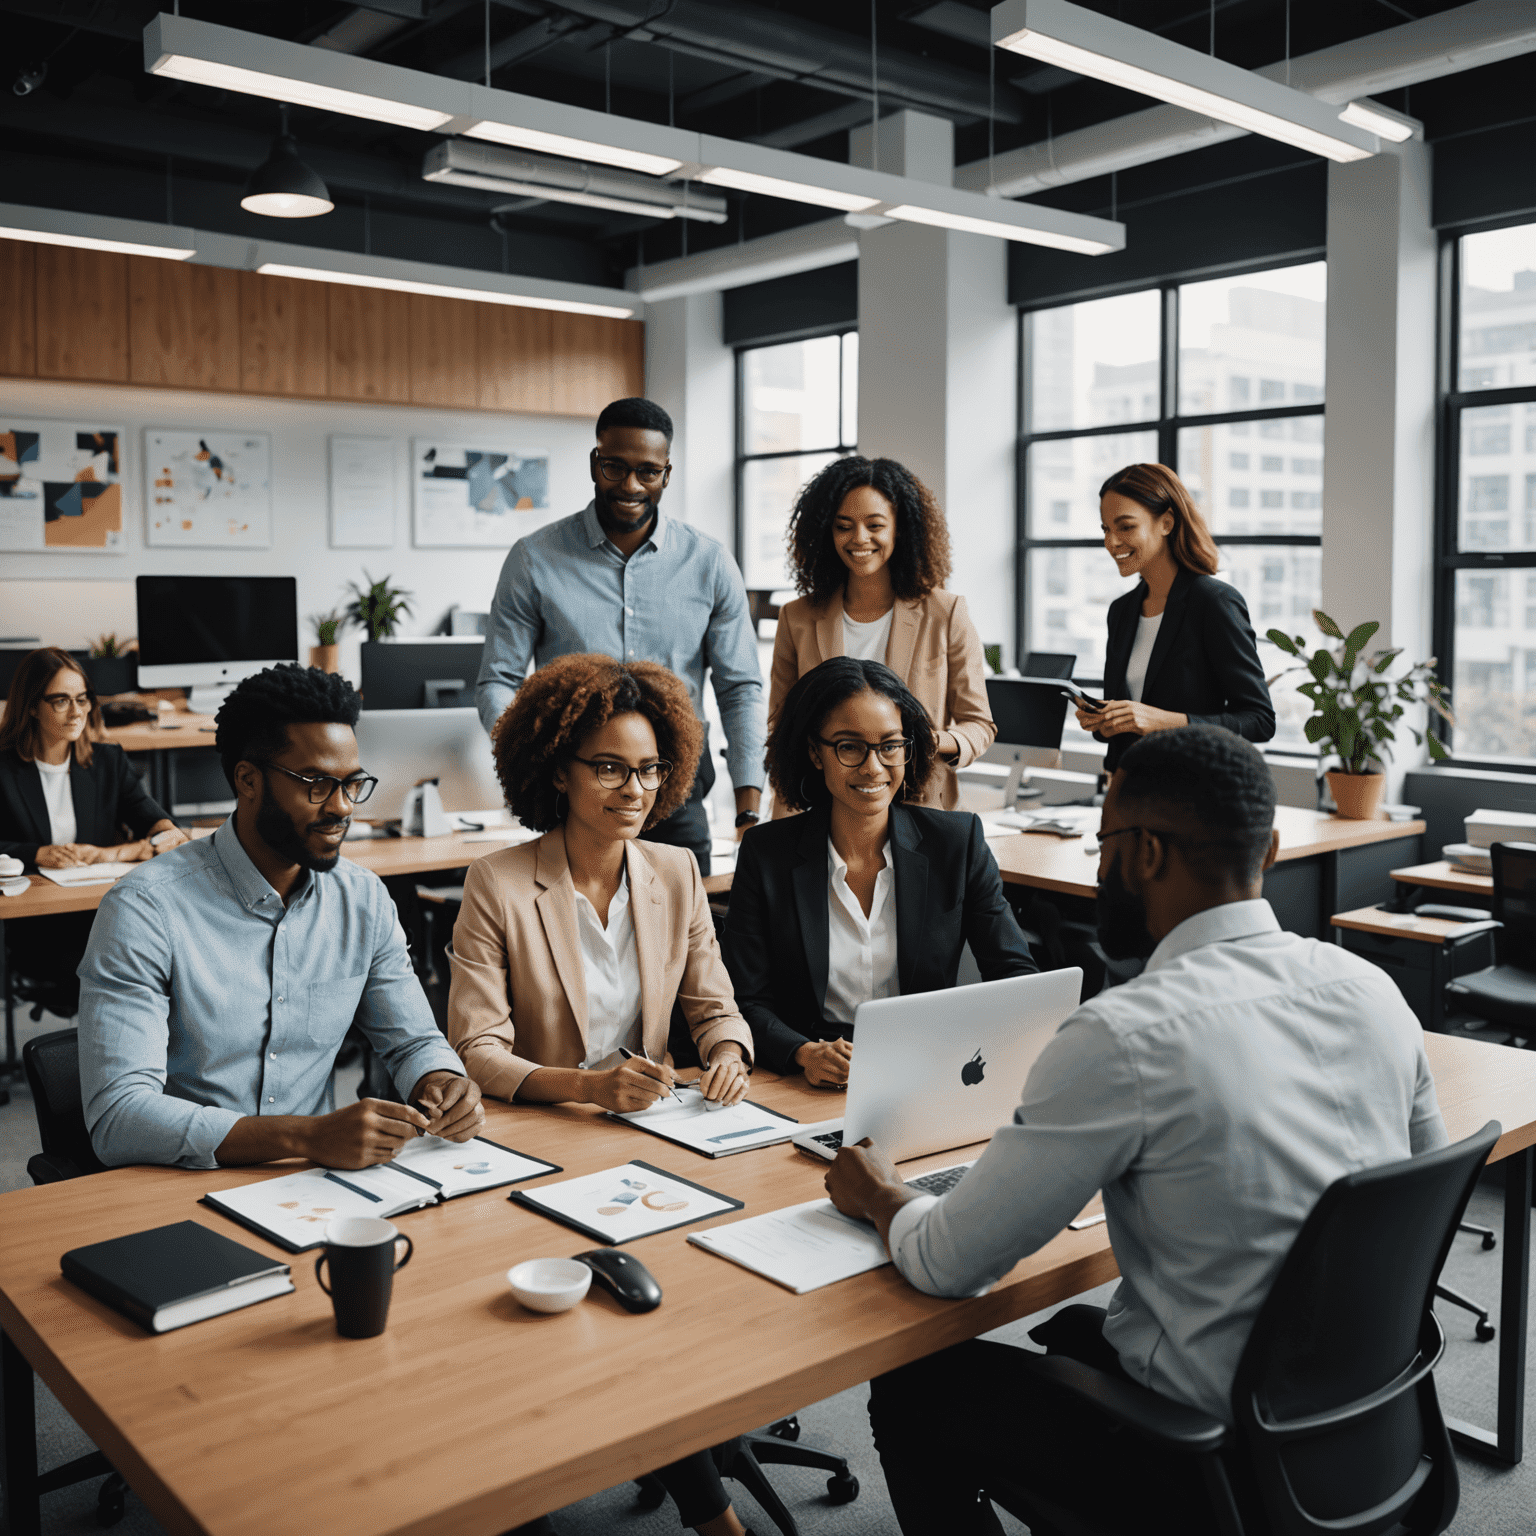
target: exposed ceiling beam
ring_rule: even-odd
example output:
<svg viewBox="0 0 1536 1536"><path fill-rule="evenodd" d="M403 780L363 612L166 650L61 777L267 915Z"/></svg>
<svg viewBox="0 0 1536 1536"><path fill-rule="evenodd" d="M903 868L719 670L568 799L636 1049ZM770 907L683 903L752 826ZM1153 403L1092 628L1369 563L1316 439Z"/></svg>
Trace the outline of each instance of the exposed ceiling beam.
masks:
<svg viewBox="0 0 1536 1536"><path fill-rule="evenodd" d="M822 113L759 135L752 136L750 141L774 148L792 149L834 133L869 123L871 115L870 104L860 101L851 101Z"/></svg>
<svg viewBox="0 0 1536 1536"><path fill-rule="evenodd" d="M557 16L539 19L491 45L489 62L492 71L531 57L569 36L585 29L589 25L577 17ZM461 79L484 80L486 60L485 50L482 46L470 49L438 65L435 72Z"/></svg>
<svg viewBox="0 0 1536 1536"><path fill-rule="evenodd" d="M774 77L758 71L747 71L727 77L713 84L691 92L676 102L678 114L692 114L737 99L771 82Z"/></svg>
<svg viewBox="0 0 1536 1536"><path fill-rule="evenodd" d="M650 303L694 293L737 287L857 259L859 234L839 218L818 222L694 255L629 269L625 285Z"/></svg>

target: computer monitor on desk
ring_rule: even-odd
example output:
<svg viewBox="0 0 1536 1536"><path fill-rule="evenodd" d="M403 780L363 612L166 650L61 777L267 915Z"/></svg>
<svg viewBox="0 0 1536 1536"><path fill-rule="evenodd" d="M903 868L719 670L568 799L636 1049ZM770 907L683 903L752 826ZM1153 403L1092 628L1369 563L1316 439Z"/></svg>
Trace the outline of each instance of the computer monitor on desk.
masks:
<svg viewBox="0 0 1536 1536"><path fill-rule="evenodd" d="M1067 706L1067 699L1058 680L1024 677L987 677L986 684L989 705L997 730L997 738L983 760L1010 766L1003 806L1011 810L1029 769L1058 767Z"/></svg>
<svg viewBox="0 0 1536 1536"><path fill-rule="evenodd" d="M364 711L458 708L472 706L484 645L484 639L461 637L423 637L405 641L371 642L361 647L361 689Z"/></svg>
<svg viewBox="0 0 1536 1536"><path fill-rule="evenodd" d="M473 707L443 709L364 710L355 729L360 761L364 771L379 778L379 786L361 814L369 819L390 820L399 816L409 790L425 779L436 779L444 809L450 813L490 810L504 806L503 793L495 774L490 742Z"/></svg>

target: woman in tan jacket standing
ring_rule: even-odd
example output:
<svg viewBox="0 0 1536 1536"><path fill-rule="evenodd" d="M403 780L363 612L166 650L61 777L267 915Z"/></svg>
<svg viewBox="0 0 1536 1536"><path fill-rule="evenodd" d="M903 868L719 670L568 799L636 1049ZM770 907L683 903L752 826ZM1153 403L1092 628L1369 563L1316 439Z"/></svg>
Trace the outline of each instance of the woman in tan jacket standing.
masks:
<svg viewBox="0 0 1536 1536"><path fill-rule="evenodd" d="M770 731L792 684L829 657L847 655L888 665L924 707L934 724L939 763L923 802L952 810L959 800L956 772L987 751L997 734L987 701L982 645L963 598L942 589L950 573L949 540L944 516L929 490L897 461L850 456L830 463L801 490L790 523L790 559L799 596L780 610L773 657L768 712Z"/></svg>

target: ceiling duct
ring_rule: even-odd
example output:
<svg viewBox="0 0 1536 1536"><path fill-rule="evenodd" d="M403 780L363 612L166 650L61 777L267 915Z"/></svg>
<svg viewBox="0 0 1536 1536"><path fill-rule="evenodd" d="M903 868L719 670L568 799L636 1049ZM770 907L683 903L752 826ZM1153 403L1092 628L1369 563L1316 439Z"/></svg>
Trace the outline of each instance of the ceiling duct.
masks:
<svg viewBox="0 0 1536 1536"><path fill-rule="evenodd" d="M680 217L715 224L726 223L730 206L725 198L683 185L663 183L654 178L467 139L450 139L439 142L423 157L423 180L500 192L519 193L544 199L658 218Z"/></svg>

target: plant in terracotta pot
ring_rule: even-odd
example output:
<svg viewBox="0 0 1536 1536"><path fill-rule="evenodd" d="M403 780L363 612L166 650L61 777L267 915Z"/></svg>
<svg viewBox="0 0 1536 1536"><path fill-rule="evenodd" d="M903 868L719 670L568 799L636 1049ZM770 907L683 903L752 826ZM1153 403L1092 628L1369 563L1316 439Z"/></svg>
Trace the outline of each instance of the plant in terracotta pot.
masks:
<svg viewBox="0 0 1536 1536"><path fill-rule="evenodd" d="M348 615L333 608L328 614L310 616L310 621L314 629L316 644L310 648L310 665L328 673L340 672L339 657L339 635L349 622Z"/></svg>
<svg viewBox="0 0 1536 1536"><path fill-rule="evenodd" d="M1361 654L1380 626L1378 621L1363 622L1346 635L1335 621L1318 609L1312 619L1322 633L1342 643L1333 651L1320 647L1308 658L1305 639L1270 629L1266 637L1283 652L1303 662L1268 681L1304 670L1310 678L1296 690L1311 701L1314 711L1303 727L1308 740L1318 746L1321 757L1336 757L1340 766L1325 774L1339 814L1356 820L1376 817L1386 788L1382 760L1391 756L1391 744L1408 707L1423 704L1453 726L1449 690L1434 677L1434 659L1413 665L1394 678L1388 672L1403 650L1397 648ZM1442 761L1449 755L1437 736L1407 725L1417 744L1427 739L1431 760Z"/></svg>

